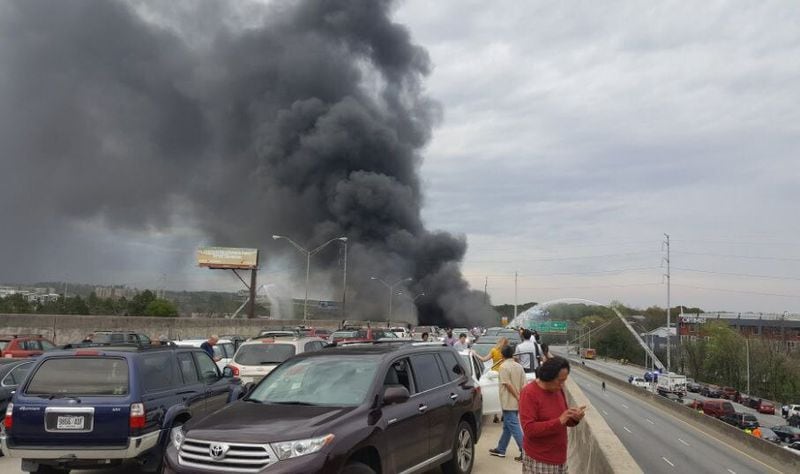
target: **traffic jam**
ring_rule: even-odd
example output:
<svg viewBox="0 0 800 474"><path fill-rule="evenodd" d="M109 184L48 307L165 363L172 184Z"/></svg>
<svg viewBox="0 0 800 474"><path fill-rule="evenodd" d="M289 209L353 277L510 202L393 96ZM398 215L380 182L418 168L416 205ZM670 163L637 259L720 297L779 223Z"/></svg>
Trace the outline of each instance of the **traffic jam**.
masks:
<svg viewBox="0 0 800 474"><path fill-rule="evenodd" d="M411 328L344 326L337 330L301 327L267 328L251 339L233 335L177 340L154 340L133 331L96 331L81 341L58 347L40 335L0 336L0 397L5 415L0 434L3 455L19 460L23 472L61 474L80 469L108 468L119 465L135 466L136 472L169 473L287 473L310 472L357 474L383 472L423 472L440 466L444 473L471 473L484 417L501 414L498 376L487 353L498 343L520 343L520 333L509 328L455 329L456 334L469 334L457 341L444 341L453 334L432 326Z"/></svg>

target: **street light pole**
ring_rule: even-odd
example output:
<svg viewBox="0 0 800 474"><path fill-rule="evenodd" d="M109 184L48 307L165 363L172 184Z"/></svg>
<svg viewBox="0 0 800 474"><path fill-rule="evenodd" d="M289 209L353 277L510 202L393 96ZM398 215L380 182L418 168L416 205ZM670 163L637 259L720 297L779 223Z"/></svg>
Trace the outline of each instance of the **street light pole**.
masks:
<svg viewBox="0 0 800 474"><path fill-rule="evenodd" d="M746 337L745 341L746 343L746 353L747 383L747 394L749 395L751 394L750 387L750 365L749 342L749 338Z"/></svg>
<svg viewBox="0 0 800 474"><path fill-rule="evenodd" d="M342 305L342 318L346 320L346 307L347 285L347 245L348 241L345 236L342 240L344 247L343 273L343 282Z"/></svg>
<svg viewBox="0 0 800 474"><path fill-rule="evenodd" d="M384 285L388 289L389 293L388 310L388 317L387 321L391 321L392 313L392 301L394 292L394 288L400 284L412 280L412 278L404 278L399 280L394 283L390 284L383 280L372 275L369 279L377 281Z"/></svg>
<svg viewBox="0 0 800 474"><path fill-rule="evenodd" d="M310 266L311 256L317 253L331 243L338 240L346 243L348 237L341 237L333 238L312 250L308 250L301 246L291 239L285 236L278 235L274 235L271 237L275 240L284 239L291 243L297 250L306 255L307 259L306 273L305 288L304 309L303 319L304 325L307 324L308 318L308 313L307 309L310 272Z"/></svg>

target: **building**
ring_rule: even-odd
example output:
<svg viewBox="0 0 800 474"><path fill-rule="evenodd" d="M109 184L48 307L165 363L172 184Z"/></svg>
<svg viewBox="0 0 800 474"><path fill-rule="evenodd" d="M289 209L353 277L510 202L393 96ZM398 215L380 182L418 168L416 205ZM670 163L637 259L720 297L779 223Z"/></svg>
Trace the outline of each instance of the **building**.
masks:
<svg viewBox="0 0 800 474"><path fill-rule="evenodd" d="M726 323L745 337L752 338L764 338L785 343L788 350L795 350L800 349L800 314L792 314L785 312L781 314L775 313L749 313L715 312L716 313L683 314L679 316L679 333L682 340L695 340L700 337L707 337L704 331L705 324L712 321L721 321Z"/></svg>

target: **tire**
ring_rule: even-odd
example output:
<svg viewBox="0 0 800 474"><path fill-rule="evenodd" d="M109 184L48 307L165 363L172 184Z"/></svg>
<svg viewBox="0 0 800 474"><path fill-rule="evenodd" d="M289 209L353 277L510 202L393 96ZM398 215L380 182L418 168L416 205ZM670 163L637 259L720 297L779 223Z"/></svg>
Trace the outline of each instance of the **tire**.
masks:
<svg viewBox="0 0 800 474"><path fill-rule="evenodd" d="M376 474L372 468L365 464L358 462L350 462L343 469L340 474Z"/></svg>
<svg viewBox="0 0 800 474"><path fill-rule="evenodd" d="M473 431L469 423L462 420L458 427L454 441L452 451L453 456L449 461L442 465L442 471L446 474L467 474L471 473L474 463L475 455L475 442Z"/></svg>

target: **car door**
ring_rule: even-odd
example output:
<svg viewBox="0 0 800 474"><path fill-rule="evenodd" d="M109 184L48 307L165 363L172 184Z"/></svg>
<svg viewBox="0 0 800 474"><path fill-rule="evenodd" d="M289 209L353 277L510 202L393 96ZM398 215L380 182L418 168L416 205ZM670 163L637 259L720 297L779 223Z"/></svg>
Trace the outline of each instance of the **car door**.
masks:
<svg viewBox="0 0 800 474"><path fill-rule="evenodd" d="M161 428L167 411L173 406L179 404L183 401L183 395L179 395L184 389L177 362L170 351L157 351L150 353L144 353L138 358L137 363L141 380L142 394L142 402L145 407L146 418L144 432Z"/></svg>
<svg viewBox="0 0 800 474"><path fill-rule="evenodd" d="M446 382L435 353L434 352L411 355L410 360L417 392L412 398L417 408L424 416L428 424L428 458L435 457L448 449L441 449L445 441L436 437L442 438L446 432L450 410L450 401L446 389L442 390ZM447 446L451 444L452 440L447 440Z"/></svg>
<svg viewBox="0 0 800 474"><path fill-rule="evenodd" d="M220 409L226 405L229 397L230 387L230 380L222 378L220 371L213 359L204 351L192 351L200 374L201 381L205 386L205 400L204 409L205 413L211 413Z"/></svg>
<svg viewBox="0 0 800 474"><path fill-rule="evenodd" d="M482 374L479 379L483 401L483 415L489 415L501 414L502 410L499 394L499 372L489 369L484 364L481 368ZM483 364L479 361L478 366ZM475 363L474 358L472 363Z"/></svg>
<svg viewBox="0 0 800 474"><path fill-rule="evenodd" d="M472 406L472 382L468 380L463 366L456 352L451 350L439 350L436 355L445 384L436 389L436 398L444 409L440 412L443 418L438 419L434 417L431 421L435 424L431 428L431 454L434 455L446 452L452 448L461 414ZM469 389L465 388L469 384Z"/></svg>
<svg viewBox="0 0 800 474"><path fill-rule="evenodd" d="M14 394L18 385L22 383L30 370L33 367L34 361L22 363L17 365L7 373L0 383L0 412L4 412L7 406Z"/></svg>
<svg viewBox="0 0 800 474"><path fill-rule="evenodd" d="M418 405L412 396L415 392L413 379L409 362L406 357L392 361L384 378L383 391L388 387L401 385L407 389L412 398L403 403L384 406L382 410L382 421L385 431L385 440L387 447L387 453L391 458L389 472L400 472L417 465L428 459L428 441L429 425L426 414L419 411Z"/></svg>
<svg viewBox="0 0 800 474"><path fill-rule="evenodd" d="M183 382L181 389L176 393L187 407L192 417L201 416L204 412L204 402L206 395L205 384L201 382L195 361L192 355L191 351L177 351L176 358Z"/></svg>

